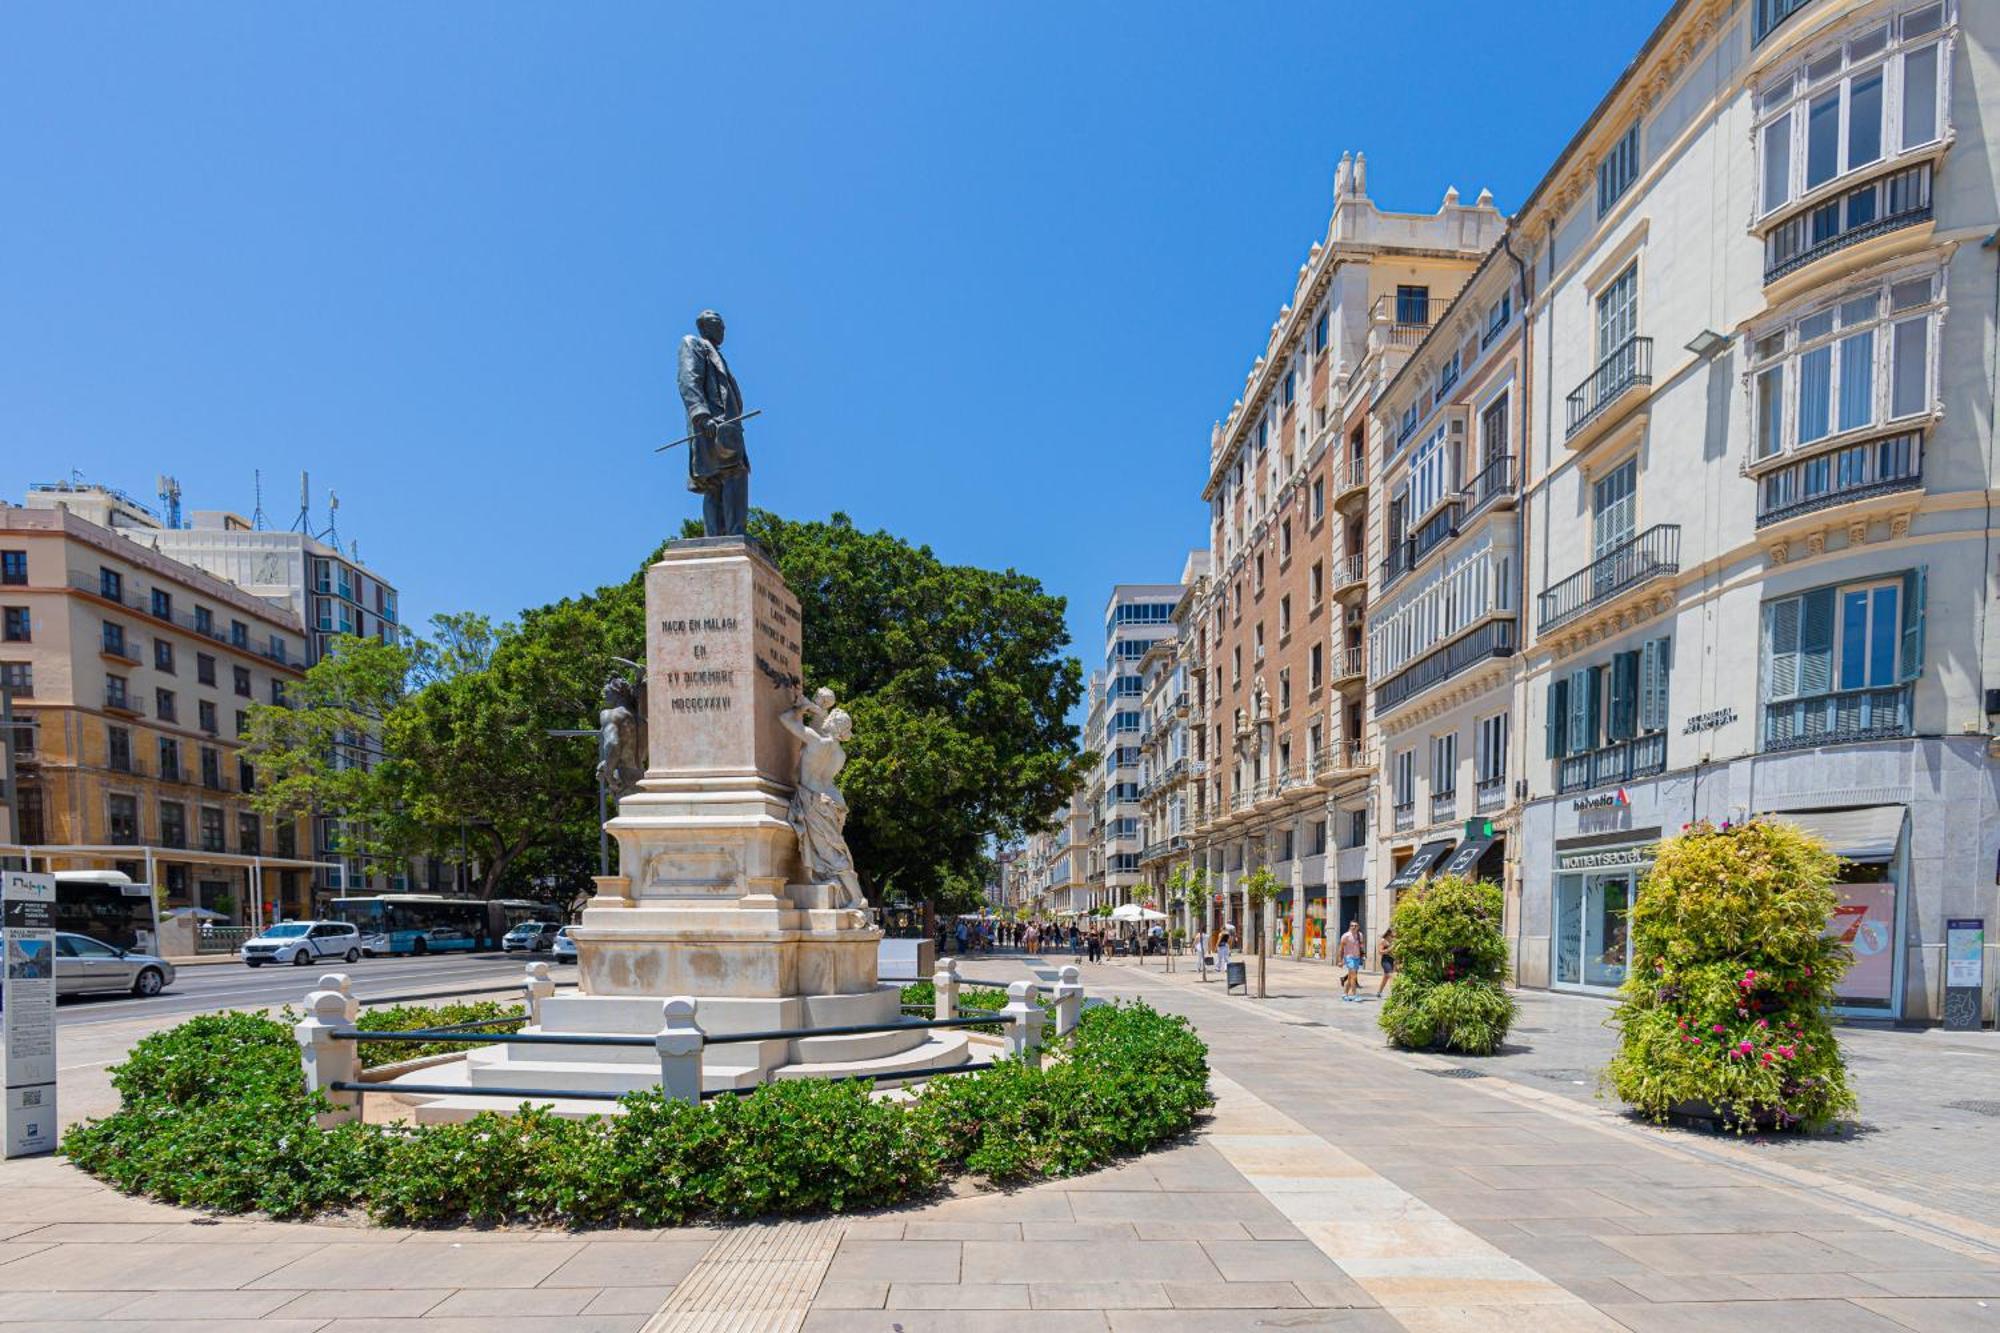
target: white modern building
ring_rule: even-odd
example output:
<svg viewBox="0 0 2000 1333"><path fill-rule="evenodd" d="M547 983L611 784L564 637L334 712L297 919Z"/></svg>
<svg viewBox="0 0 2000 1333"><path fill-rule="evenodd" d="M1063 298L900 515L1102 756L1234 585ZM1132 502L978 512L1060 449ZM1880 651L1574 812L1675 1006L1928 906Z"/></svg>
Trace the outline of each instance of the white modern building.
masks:
<svg viewBox="0 0 2000 1333"><path fill-rule="evenodd" d="M1114 906L1133 899L1133 888L1142 882L1141 861L1145 835L1141 790L1147 779L1145 752L1160 718L1150 718L1145 705L1147 690L1144 662L1153 654L1157 662L1177 638L1172 615L1185 590L1181 584L1117 584L1106 603L1104 668L1094 700L1089 745L1101 758L1101 772L1091 786L1097 801L1099 851L1102 856L1102 888L1093 906Z"/></svg>

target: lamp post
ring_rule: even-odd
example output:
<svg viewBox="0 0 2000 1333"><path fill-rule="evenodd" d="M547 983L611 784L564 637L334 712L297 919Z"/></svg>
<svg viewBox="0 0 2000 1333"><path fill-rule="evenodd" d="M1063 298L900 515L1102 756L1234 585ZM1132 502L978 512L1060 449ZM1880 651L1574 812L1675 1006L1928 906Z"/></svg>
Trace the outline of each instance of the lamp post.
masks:
<svg viewBox="0 0 2000 1333"><path fill-rule="evenodd" d="M599 819L599 875L609 877L608 835L605 829L606 792L603 773L600 766L597 776L598 797L597 808ZM600 733L595 729L549 729L545 734L552 738L569 738L597 737Z"/></svg>

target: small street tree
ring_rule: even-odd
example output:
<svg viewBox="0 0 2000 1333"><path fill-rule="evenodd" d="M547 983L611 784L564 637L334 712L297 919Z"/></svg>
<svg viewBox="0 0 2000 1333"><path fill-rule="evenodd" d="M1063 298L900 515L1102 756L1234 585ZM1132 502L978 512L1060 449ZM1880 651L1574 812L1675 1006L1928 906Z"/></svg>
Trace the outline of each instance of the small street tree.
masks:
<svg viewBox="0 0 2000 1333"><path fill-rule="evenodd" d="M1243 879L1242 887L1255 940L1256 974L1256 998L1266 998L1266 957L1267 953L1265 907L1279 895L1282 885L1267 866L1260 866Z"/></svg>

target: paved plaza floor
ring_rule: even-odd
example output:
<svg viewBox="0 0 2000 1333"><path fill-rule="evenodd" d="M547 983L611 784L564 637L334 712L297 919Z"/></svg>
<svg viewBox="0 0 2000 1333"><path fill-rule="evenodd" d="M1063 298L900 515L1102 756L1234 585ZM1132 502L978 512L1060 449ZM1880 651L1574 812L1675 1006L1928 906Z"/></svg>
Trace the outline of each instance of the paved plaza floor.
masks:
<svg viewBox="0 0 2000 1333"><path fill-rule="evenodd" d="M1992 1039L1929 1033L1849 1032L1867 1128L1849 1137L1770 1145L1644 1127L1589 1094L1608 1041L1600 1001L1524 993L1522 1030L1507 1054L1477 1062L1387 1052L1373 1029L1375 1005L1340 1003L1326 968L1273 962L1267 1001L1222 995L1219 983L1122 963L1084 969L1093 995L1140 998L1193 1019L1211 1046L1217 1109L1190 1140L1090 1176L1003 1192L967 1191L898 1211L808 1222L655 1232L407 1231L214 1219L110 1192L57 1159L0 1168L0 1319L43 1329L358 1330L858 1330L905 1333L939 1330L1536 1329L2000 1329L2000 1238L1992 1182L2000 1164L1991 1117L1948 1105L1995 1098ZM1027 966L1052 979L1061 958L969 960L967 974L1004 980Z"/></svg>

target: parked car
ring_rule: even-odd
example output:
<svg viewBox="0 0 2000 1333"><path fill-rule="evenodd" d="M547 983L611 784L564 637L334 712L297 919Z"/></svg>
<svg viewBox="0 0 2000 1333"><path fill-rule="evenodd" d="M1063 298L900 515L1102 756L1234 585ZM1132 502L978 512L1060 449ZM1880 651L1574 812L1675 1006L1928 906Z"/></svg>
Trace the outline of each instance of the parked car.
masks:
<svg viewBox="0 0 2000 1333"><path fill-rule="evenodd" d="M570 933L570 927L564 926L557 932L552 945L554 963L575 963L577 959L577 945Z"/></svg>
<svg viewBox="0 0 2000 1333"><path fill-rule="evenodd" d="M274 924L241 945L240 955L245 963L253 968L269 963L289 963L298 967L325 959L341 959L350 963L358 961L362 955L362 938L356 926L348 922L293 921Z"/></svg>
<svg viewBox="0 0 2000 1333"><path fill-rule="evenodd" d="M55 960L56 990L58 995L124 990L141 997L152 997L175 979L175 968L163 958L116 947L77 933L58 932L55 936Z"/></svg>
<svg viewBox="0 0 2000 1333"><path fill-rule="evenodd" d="M545 921L526 921L515 925L502 939L502 948L504 952L523 951L537 952L551 948L561 929L558 923Z"/></svg>

